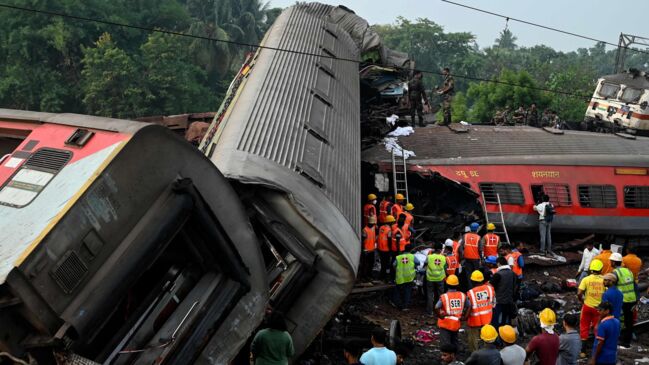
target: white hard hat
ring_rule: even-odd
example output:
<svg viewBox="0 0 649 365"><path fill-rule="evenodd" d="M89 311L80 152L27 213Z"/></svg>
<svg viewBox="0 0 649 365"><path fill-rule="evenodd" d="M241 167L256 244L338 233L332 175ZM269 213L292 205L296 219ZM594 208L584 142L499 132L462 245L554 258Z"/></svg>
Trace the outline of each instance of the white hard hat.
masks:
<svg viewBox="0 0 649 365"><path fill-rule="evenodd" d="M469 226L465 226L464 231L466 233L470 232L471 230Z"/></svg>
<svg viewBox="0 0 649 365"><path fill-rule="evenodd" d="M453 245L453 240L449 239L446 239L444 243L444 245L448 247L452 247Z"/></svg>
<svg viewBox="0 0 649 365"><path fill-rule="evenodd" d="M609 259L612 261L621 262L622 260L622 256L621 254L616 252L611 254Z"/></svg>

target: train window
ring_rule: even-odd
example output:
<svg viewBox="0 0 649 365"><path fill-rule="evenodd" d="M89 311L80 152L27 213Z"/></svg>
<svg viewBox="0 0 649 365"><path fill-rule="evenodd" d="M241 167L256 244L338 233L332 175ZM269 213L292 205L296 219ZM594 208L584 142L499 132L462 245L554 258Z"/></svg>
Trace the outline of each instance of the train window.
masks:
<svg viewBox="0 0 649 365"><path fill-rule="evenodd" d="M540 202L543 194L548 195L552 204L556 206L571 206L572 204L569 188L568 184L557 184L549 183L547 184L542 184L532 185L531 187L533 195L535 198L535 202Z"/></svg>
<svg viewBox="0 0 649 365"><path fill-rule="evenodd" d="M623 91L621 96L620 99L625 102L632 103L637 103L640 98L644 92L644 90L642 89L630 88L632 87L626 87Z"/></svg>
<svg viewBox="0 0 649 365"><path fill-rule="evenodd" d="M615 208L617 205L617 200L615 187L612 185L578 185L579 202L582 207L597 208Z"/></svg>
<svg viewBox="0 0 649 365"><path fill-rule="evenodd" d="M649 208L649 186L624 186L624 202L626 208Z"/></svg>
<svg viewBox="0 0 649 365"><path fill-rule="evenodd" d="M500 199L501 204L507 204L520 205L524 204L524 198L521 185L517 183L480 183L479 186L480 190L484 196L486 203L494 204L498 204L498 196Z"/></svg>
<svg viewBox="0 0 649 365"><path fill-rule="evenodd" d="M607 83L602 83L600 88L598 92L599 96L606 98L615 98L620 89L620 86L618 85Z"/></svg>

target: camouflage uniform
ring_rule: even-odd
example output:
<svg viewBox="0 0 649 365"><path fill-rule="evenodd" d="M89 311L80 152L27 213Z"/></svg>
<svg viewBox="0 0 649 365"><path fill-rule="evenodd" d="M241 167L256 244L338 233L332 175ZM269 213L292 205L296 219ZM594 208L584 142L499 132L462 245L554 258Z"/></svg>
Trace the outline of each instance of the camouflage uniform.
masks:
<svg viewBox="0 0 649 365"><path fill-rule="evenodd" d="M418 117L420 126L424 126L423 113L422 97L425 98L425 93L423 83L420 78L414 77L408 84L408 90L410 103L410 107L411 123L414 128L415 124L415 111Z"/></svg>
<svg viewBox="0 0 649 365"><path fill-rule="evenodd" d="M443 93L442 91L443 103L442 101L444 119L443 124L448 126L451 122L451 106L452 98L454 94L454 78L449 74L444 77Z"/></svg>

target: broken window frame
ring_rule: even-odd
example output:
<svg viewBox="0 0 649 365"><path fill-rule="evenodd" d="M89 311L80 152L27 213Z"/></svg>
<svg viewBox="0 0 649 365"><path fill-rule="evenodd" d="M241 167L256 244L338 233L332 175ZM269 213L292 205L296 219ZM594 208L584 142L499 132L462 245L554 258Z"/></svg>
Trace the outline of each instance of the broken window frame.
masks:
<svg viewBox="0 0 649 365"><path fill-rule="evenodd" d="M588 208L617 208L617 193L614 185L578 185L577 187L580 207Z"/></svg>
<svg viewBox="0 0 649 365"><path fill-rule="evenodd" d="M602 82L600 87L597 92L599 96L604 98L607 99L615 99L620 90L621 86L616 84L606 82ZM613 87L615 90L615 92L610 93L603 93L605 87Z"/></svg>
<svg viewBox="0 0 649 365"><path fill-rule="evenodd" d="M624 202L625 208L638 209L649 209L649 186L632 185L630 186L624 186Z"/></svg>
<svg viewBox="0 0 649 365"><path fill-rule="evenodd" d="M642 89L641 89L629 87L625 87L622 91L622 92L619 99L624 102L629 103L637 103L640 99L646 90ZM632 98L628 97L627 93L627 89L629 91L639 92L636 96Z"/></svg>
<svg viewBox="0 0 649 365"><path fill-rule="evenodd" d="M551 203L555 206L560 206L565 207L572 206L572 198L570 192L570 187L568 184L558 183L545 183L541 184L531 184L531 191L534 192L534 187L541 187L544 194L548 195Z"/></svg>
<svg viewBox="0 0 649 365"><path fill-rule="evenodd" d="M483 182L478 184L480 191L483 195L484 199L487 204L498 204L498 199L496 195L497 193L500 197L500 204L519 205L525 205L525 199L521 185L518 183L510 182L506 183L498 182Z"/></svg>

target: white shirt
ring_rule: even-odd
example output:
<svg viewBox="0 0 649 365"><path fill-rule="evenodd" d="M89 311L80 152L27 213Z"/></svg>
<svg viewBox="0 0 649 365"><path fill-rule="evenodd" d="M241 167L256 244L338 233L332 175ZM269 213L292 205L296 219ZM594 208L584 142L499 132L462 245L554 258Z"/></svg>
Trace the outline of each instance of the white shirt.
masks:
<svg viewBox="0 0 649 365"><path fill-rule="evenodd" d="M545 211L546 205L551 204L548 202L543 202L533 207L535 211L539 214L539 220L544 220L545 216Z"/></svg>
<svg viewBox="0 0 649 365"><path fill-rule="evenodd" d="M578 270L580 272L589 270L590 262L591 264L592 259L600 253L600 251L594 247L593 248L592 250L584 249L581 262L579 267Z"/></svg>

